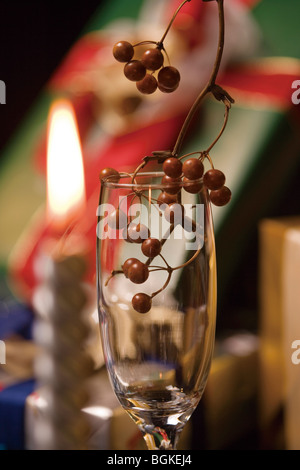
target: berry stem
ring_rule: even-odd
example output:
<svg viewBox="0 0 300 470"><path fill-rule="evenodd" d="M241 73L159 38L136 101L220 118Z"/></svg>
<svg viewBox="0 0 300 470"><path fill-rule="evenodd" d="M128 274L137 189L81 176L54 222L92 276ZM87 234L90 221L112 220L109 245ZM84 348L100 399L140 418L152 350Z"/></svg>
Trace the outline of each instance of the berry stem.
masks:
<svg viewBox="0 0 300 470"><path fill-rule="evenodd" d="M133 47L137 47L141 45L152 44L157 44L157 42L150 40L146 40L142 41L133 45Z"/></svg>
<svg viewBox="0 0 300 470"><path fill-rule="evenodd" d="M205 155L205 159L206 157L209 161L212 169L214 169L214 165L212 160L208 153L206 153Z"/></svg>
<svg viewBox="0 0 300 470"><path fill-rule="evenodd" d="M176 270L183 268L187 266L195 260L199 254L201 250L201 248L199 248L189 260L183 264L179 266L174 268L170 267L166 260L160 255L167 265L167 268L160 268L165 270L168 271L168 276L166 281L162 287L157 291L151 294L151 298L155 297L157 295L163 291L168 285L171 279L172 275L172 273Z"/></svg>
<svg viewBox="0 0 300 470"><path fill-rule="evenodd" d="M171 63L169 56L167 52L163 47L162 49L164 52L167 58L167 60L170 67Z"/></svg>
<svg viewBox="0 0 300 470"><path fill-rule="evenodd" d="M105 283L105 286L107 286L109 282L115 275L119 274L123 274L123 270L113 270L110 275L107 279Z"/></svg>
<svg viewBox="0 0 300 470"><path fill-rule="evenodd" d="M146 164L148 160L145 158L142 162L135 170L133 175L132 176L132 184L136 183L135 182L135 180L136 176L141 169L143 169Z"/></svg>
<svg viewBox="0 0 300 470"><path fill-rule="evenodd" d="M195 152L191 152L181 156L181 157L178 158L178 160L181 160L189 156L190 156L194 155L199 154L199 159L200 159L203 152L201 151L193 151Z"/></svg>
<svg viewBox="0 0 300 470"><path fill-rule="evenodd" d="M177 15L181 9L185 4L186 3L190 1L191 0L184 0L177 9L174 14L167 27L167 28L158 44L158 45L162 45L173 23L176 18Z"/></svg>
<svg viewBox="0 0 300 470"><path fill-rule="evenodd" d="M224 47L225 35L225 29L224 6L224 0L217 0L218 5L219 19L219 33L218 48L216 58L211 76L208 85L211 86L215 84L216 80L220 67L222 59Z"/></svg>
<svg viewBox="0 0 300 470"><path fill-rule="evenodd" d="M202 101L206 95L210 93L215 84L216 79L220 68L224 47L225 29L224 6L224 0L216 0L218 4L219 22L219 35L217 53L215 61L211 75L208 82L198 96L191 108L184 122L172 152L172 156L177 156L181 148L182 144L189 126L194 116L198 110Z"/></svg>
<svg viewBox="0 0 300 470"><path fill-rule="evenodd" d="M119 200L118 209L120 210L121 208L121 204L122 206L123 201L131 196L133 196L133 199L131 201L131 205L133 201L136 196L136 193L132 192L133 193L129 193L129 194L122 197L123 198Z"/></svg>
<svg viewBox="0 0 300 470"><path fill-rule="evenodd" d="M196 259L200 252L202 248L203 247L199 248L189 260L183 264L174 268L172 268L172 272L173 271L183 268L187 266Z"/></svg>
<svg viewBox="0 0 300 470"><path fill-rule="evenodd" d="M160 252L160 255L159 255L166 265L168 270L172 269L162 254Z"/></svg>
<svg viewBox="0 0 300 470"><path fill-rule="evenodd" d="M226 103L225 106L225 112L223 125L218 135L210 146L202 153L207 154L208 154L215 145L219 140L224 132L228 122L230 106L229 107Z"/></svg>
<svg viewBox="0 0 300 470"><path fill-rule="evenodd" d="M173 270L172 268L168 268L167 270L168 272L168 276L166 281L162 287L157 291L151 294L151 298L155 297L157 295L163 291L168 285L171 279Z"/></svg>
<svg viewBox="0 0 300 470"><path fill-rule="evenodd" d="M170 236L173 231L175 227L174 224L171 224L169 229L165 234L162 240L160 240L161 246L162 247L163 247L166 241L168 236ZM146 262L144 263L148 266L149 266L154 258L148 258ZM168 267L169 269L169 265L168 264L161 254L160 255L160 256L164 261Z"/></svg>

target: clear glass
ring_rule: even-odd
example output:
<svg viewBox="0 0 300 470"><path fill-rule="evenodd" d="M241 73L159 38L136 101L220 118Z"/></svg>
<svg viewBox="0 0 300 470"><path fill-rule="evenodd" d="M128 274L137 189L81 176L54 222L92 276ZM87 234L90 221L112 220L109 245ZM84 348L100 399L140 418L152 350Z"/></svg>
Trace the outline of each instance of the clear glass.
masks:
<svg viewBox="0 0 300 470"><path fill-rule="evenodd" d="M117 184L111 178L102 183L98 213L97 238L97 279L98 305L102 343L107 368L113 389L122 406L126 410L142 432L149 449L175 449L181 432L201 399L208 377L214 347L216 312L216 265L214 235L211 211L208 195L200 180L196 182L199 192L192 195L183 183L169 184L166 188L161 182L163 175L158 173L143 173L133 181L130 175L123 174ZM130 258L138 259L148 270L148 279L126 277L123 265ZM168 206L160 203L160 194L165 191L177 192L177 204L185 212L177 218L177 213L173 212L173 218L167 216ZM154 257L145 256L143 250L144 242L149 236L160 241L162 251ZM149 310L141 314L134 307L132 298L139 293L146 294L151 301L151 309L143 304L139 310ZM119 210L117 220L115 210ZM139 224L140 231L135 230Z"/></svg>

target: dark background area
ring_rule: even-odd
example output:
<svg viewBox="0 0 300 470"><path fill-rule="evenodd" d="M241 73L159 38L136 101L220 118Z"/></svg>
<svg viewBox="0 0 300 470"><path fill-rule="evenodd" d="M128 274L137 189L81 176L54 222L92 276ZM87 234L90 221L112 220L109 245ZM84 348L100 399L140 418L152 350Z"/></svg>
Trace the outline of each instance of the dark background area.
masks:
<svg viewBox="0 0 300 470"><path fill-rule="evenodd" d="M86 0L77 2L27 1L22 2L6 0L0 2L0 79L6 83L6 104L0 106L0 153L14 131L22 121L34 101L47 81L77 38L98 7L108 0Z"/></svg>

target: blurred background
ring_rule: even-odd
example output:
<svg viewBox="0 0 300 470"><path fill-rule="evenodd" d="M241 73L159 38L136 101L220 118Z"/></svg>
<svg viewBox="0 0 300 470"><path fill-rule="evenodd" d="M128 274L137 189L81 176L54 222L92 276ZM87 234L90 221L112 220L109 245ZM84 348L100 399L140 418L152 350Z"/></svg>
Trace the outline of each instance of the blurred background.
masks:
<svg viewBox="0 0 300 470"><path fill-rule="evenodd" d="M99 170L107 166L130 169L145 155L153 150L170 148L189 108L207 78L214 59L218 28L214 2L190 2L174 24L166 44L171 61L182 73L181 87L171 96L140 97L132 84L123 78L122 67L111 58L112 45L119 40L157 40L174 10L180 2L176 0L131 0L130 5L122 0L76 2L64 2L59 7L50 2L0 2L1 25L0 76L6 87L6 98L0 110L0 338L6 344L6 363L0 366L0 446L5 449L38 448L33 430L36 424L35 417L40 413L39 404L34 400L35 380L33 365L38 351L31 333L34 320L33 296L38 283L35 273L35 265L42 242L51 231L46 218L46 134L50 105L58 98L67 98L74 106L83 152L88 205L82 229L88 242L90 269L87 282L93 289L95 233ZM219 82L235 99L226 132L214 149L212 156L216 167L224 171L233 194L231 203L221 210L214 208L218 269L218 314L216 351L208 386L184 438L184 444L192 449L300 449L300 442L295 430L299 429L299 371L291 359L293 340L300 340L299 308L300 250L300 139L299 134L300 106L292 102L293 83L300 79L299 2L295 0L226 0L226 44ZM120 430L129 425L111 394L99 349L98 333L94 331L91 350L97 372L101 377L101 397L97 396L97 405L110 408L109 418L95 417L93 440L104 449L138 448L142 445L134 427L127 442ZM222 122L224 111L220 103L207 98L184 145L187 152L205 148L217 134Z"/></svg>

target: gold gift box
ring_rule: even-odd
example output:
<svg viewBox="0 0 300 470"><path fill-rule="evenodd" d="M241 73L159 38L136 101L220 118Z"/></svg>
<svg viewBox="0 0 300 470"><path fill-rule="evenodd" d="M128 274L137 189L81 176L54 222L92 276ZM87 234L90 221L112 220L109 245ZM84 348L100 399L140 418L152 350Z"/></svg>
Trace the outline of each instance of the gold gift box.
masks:
<svg viewBox="0 0 300 470"><path fill-rule="evenodd" d="M300 450L300 365L294 364L292 360L294 341L300 340L300 217L262 220L259 227L260 249L260 277L259 281L260 299L260 390L259 394L260 424L266 445L296 450Z"/></svg>
<svg viewBox="0 0 300 470"><path fill-rule="evenodd" d="M259 344L257 336L247 331L235 333L216 343L216 350L208 381L203 398L203 407L205 438L205 449L212 450L221 449L239 449L243 441L247 441L256 429L257 419L257 403L258 381L257 367L258 363L258 350ZM255 445L248 441L247 446Z"/></svg>

